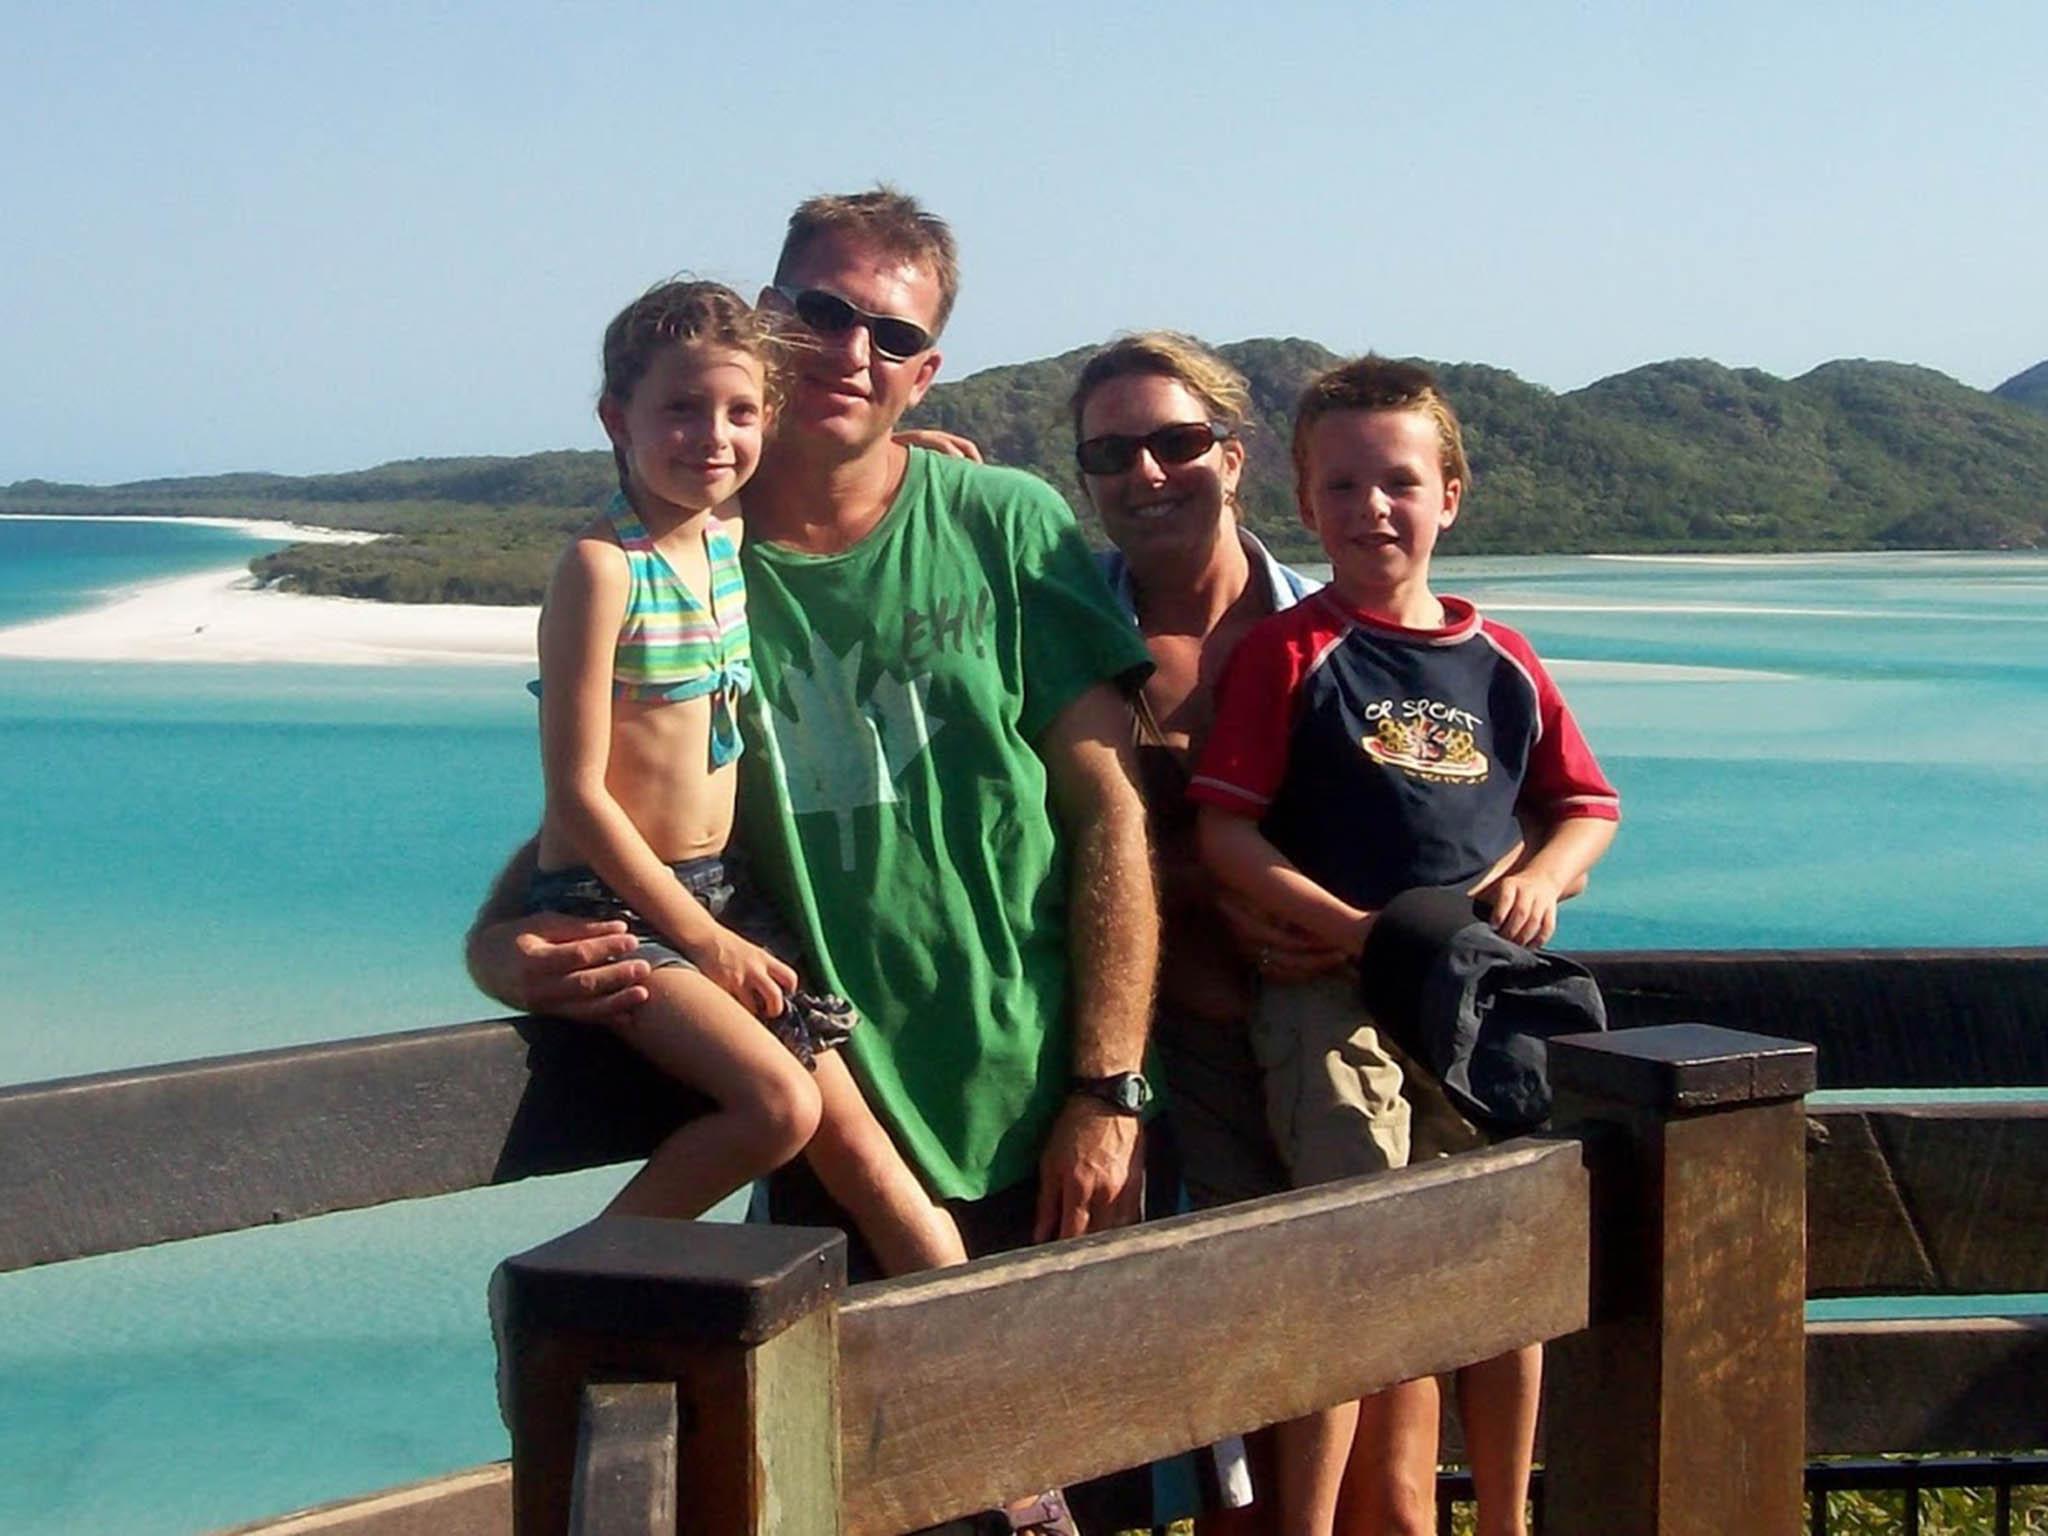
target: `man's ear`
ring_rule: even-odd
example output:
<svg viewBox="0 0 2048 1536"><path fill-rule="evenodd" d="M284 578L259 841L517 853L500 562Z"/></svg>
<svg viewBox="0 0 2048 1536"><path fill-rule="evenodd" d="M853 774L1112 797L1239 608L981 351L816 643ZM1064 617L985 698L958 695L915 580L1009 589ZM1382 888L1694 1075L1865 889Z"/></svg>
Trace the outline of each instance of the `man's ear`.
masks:
<svg viewBox="0 0 2048 1536"><path fill-rule="evenodd" d="M1462 500L1462 481L1454 478L1445 482L1445 500L1439 523L1440 530L1446 530L1455 522Z"/></svg>
<svg viewBox="0 0 2048 1536"><path fill-rule="evenodd" d="M937 350L928 351L921 362L911 390L908 408L914 408L924 397L933 383L942 361L942 356Z"/></svg>

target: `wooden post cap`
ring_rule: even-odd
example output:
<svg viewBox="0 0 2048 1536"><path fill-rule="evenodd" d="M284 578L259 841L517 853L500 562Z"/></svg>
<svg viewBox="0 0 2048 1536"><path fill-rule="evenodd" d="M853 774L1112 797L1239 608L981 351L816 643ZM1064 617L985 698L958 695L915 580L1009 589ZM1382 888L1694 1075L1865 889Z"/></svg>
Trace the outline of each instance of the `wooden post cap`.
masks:
<svg viewBox="0 0 2048 1536"><path fill-rule="evenodd" d="M1682 1023L1553 1037L1549 1042L1549 1071L1554 1090L1674 1115L1800 1097L1814 1090L1818 1055L1811 1044L1695 1023Z"/></svg>
<svg viewBox="0 0 2048 1536"><path fill-rule="evenodd" d="M760 1344L778 1335L846 1285L845 1237L832 1229L604 1216L502 1263L498 1280L503 1324L515 1332L568 1330L704 1343Z"/></svg>

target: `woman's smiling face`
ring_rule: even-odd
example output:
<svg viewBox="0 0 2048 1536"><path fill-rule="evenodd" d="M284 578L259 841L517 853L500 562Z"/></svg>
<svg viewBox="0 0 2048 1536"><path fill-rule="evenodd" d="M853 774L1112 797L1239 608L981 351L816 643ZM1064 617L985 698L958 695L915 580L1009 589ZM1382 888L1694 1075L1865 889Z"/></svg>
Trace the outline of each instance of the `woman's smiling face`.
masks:
<svg viewBox="0 0 2048 1536"><path fill-rule="evenodd" d="M1234 523L1229 508L1245 462L1242 444L1234 438L1213 444L1196 458L1181 464L1162 463L1141 447L1128 469L1113 474L1084 474L1084 486L1109 538L1134 564L1161 557L1201 558ZM1081 413L1081 440L1110 435L1140 438L1164 426L1207 423L1212 412L1180 381L1157 374L1133 373L1108 379L1088 396Z"/></svg>

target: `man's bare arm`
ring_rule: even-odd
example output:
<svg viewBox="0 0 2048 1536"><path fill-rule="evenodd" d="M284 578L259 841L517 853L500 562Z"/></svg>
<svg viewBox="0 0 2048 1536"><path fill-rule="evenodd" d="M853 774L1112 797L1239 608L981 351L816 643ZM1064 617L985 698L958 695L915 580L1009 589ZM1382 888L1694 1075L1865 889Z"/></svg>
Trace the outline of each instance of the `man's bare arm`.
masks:
<svg viewBox="0 0 2048 1536"><path fill-rule="evenodd" d="M1158 907L1142 801L1137 787L1130 706L1105 683L1088 690L1061 712L1038 745L1050 777L1054 806L1070 849L1069 926L1074 1075L1091 1077L1141 1069L1149 1024L1159 942ZM1087 1096L1076 1096L1064 1106L1043 1153L1036 1238L1065 1237L1137 1220L1142 1182L1140 1123Z"/></svg>
<svg viewBox="0 0 2048 1536"><path fill-rule="evenodd" d="M486 994L512 1009L594 1022L623 1015L647 1000L648 963L630 958L638 942L621 922L580 919L552 913L524 915L524 894L537 862L537 839L519 847L497 875L465 938L465 959L471 979Z"/></svg>

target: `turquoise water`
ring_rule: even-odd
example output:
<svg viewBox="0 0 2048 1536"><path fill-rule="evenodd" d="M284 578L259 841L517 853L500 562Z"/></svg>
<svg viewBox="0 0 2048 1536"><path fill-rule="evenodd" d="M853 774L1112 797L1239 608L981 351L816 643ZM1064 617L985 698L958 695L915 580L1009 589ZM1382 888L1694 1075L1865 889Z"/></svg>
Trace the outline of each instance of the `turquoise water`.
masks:
<svg viewBox="0 0 2048 1536"><path fill-rule="evenodd" d="M0 661L0 1081L17 1081L489 1015L460 972L457 939L497 860L532 827L540 800L524 668L129 667ZM1543 560L1446 562L1445 582L1533 636L1624 794L1626 826L1588 896L1568 910L1563 941L1572 947L2039 944L2048 884L2036 855L2048 777L2048 556L1965 555L1698 561ZM603 1172L0 1277L0 1530L24 1535L197 1530L502 1456L480 1295L491 1263L585 1218L623 1175ZM267 546L225 529L0 522L0 625L63 610L140 579L236 563Z"/></svg>

